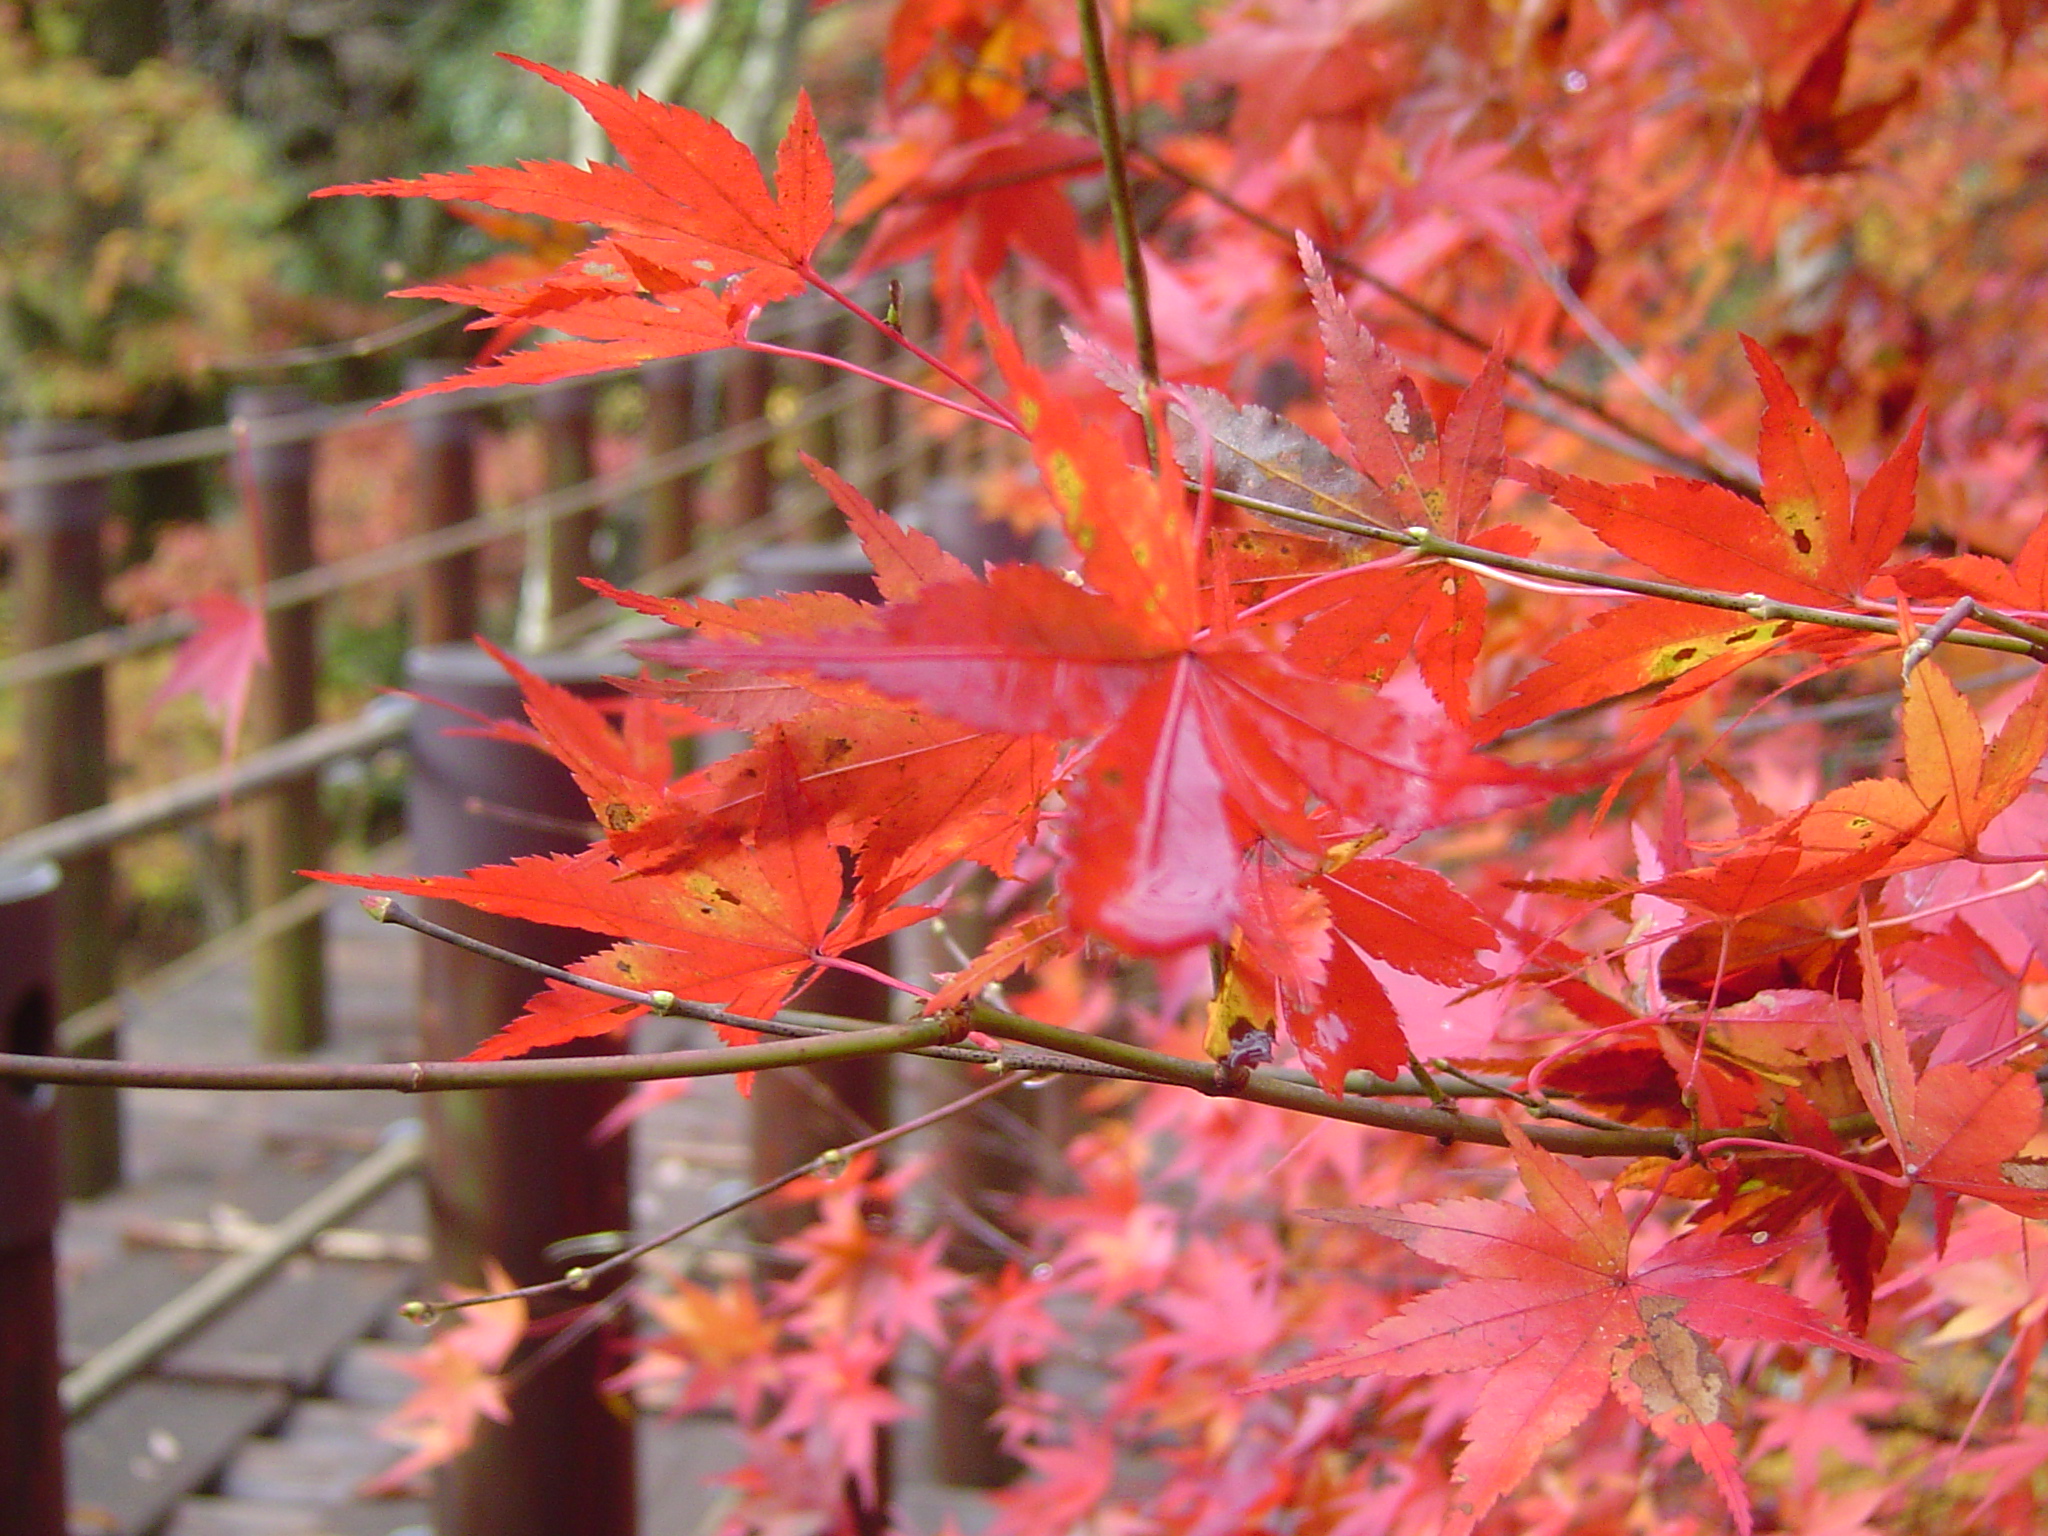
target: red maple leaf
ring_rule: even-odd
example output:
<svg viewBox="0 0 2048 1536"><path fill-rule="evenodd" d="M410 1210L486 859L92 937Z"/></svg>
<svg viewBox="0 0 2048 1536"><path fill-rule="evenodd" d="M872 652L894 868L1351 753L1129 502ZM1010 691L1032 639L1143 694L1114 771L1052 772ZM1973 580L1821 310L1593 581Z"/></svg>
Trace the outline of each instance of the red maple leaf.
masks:
<svg viewBox="0 0 2048 1536"><path fill-rule="evenodd" d="M223 759L233 758L256 670L269 662L265 610L226 593L207 593L183 606L199 627L178 646L169 671L153 696L152 707L186 692L198 696L221 725Z"/></svg>
<svg viewBox="0 0 2048 1536"><path fill-rule="evenodd" d="M717 726L685 708L650 699L629 699L611 715L590 700L545 679L481 637L477 643L512 676L519 687L530 727L502 720L483 733L539 747L567 768L588 800L599 827L615 840L670 812L678 796L673 769L674 741Z"/></svg>
<svg viewBox="0 0 2048 1536"><path fill-rule="evenodd" d="M1846 74L1851 36L1864 8L1864 0L1852 0L1820 49L1809 59L1782 104L1765 105L1761 118L1765 141L1780 169L1793 176L1837 174L1854 168L1850 157L1878 132L1891 113L1917 96L1918 82L1910 79L1890 95L1844 110L1839 104Z"/></svg>
<svg viewBox="0 0 2048 1536"><path fill-rule="evenodd" d="M1521 478L1545 491L1613 548L1671 579L1724 591L1750 591L1789 602L1827 606L1855 596L1898 545L1911 523L1924 417L1919 419L1853 501L1843 460L1820 425L1797 399L1778 367L1757 343L1744 337L1745 350L1766 401L1759 450L1760 502L1711 483L1660 477L1647 484L1604 485L1518 462L1512 467Z"/></svg>
<svg viewBox="0 0 2048 1536"><path fill-rule="evenodd" d="M798 642L654 644L639 648L649 659L688 666L860 682L886 696L920 704L972 728L1083 741L1087 755L1069 782L1063 886L1073 926L1146 954L1228 937L1236 908L1238 852L1254 833L1292 850L1320 849L1322 835L1309 810L1319 801L1346 830L1374 827L1405 835L1444 817L1457 791L1486 775L1444 716L1302 672L1252 634L1202 622L1195 529L1178 482L1129 467L1112 437L1046 389L999 334L996 350L1019 395L1041 474L1081 555L1082 586L1040 567L996 566L983 581L946 581L881 610L871 625Z"/></svg>
<svg viewBox="0 0 2048 1536"><path fill-rule="evenodd" d="M1765 399L1759 448L1760 502L1709 482L1660 477L1646 484L1606 485L1516 461L1512 473L1548 494L1611 547L1674 582L1808 606L1839 607L1859 596L1911 527L1923 415L1853 500L1841 455L1762 348L1746 337L1743 343ZM1791 645L1847 661L1860 647L1834 630L1657 599L1638 599L1569 634L1478 724L1482 738L1649 685L1666 685L1663 706L1686 698L1768 651Z"/></svg>
<svg viewBox="0 0 2048 1536"><path fill-rule="evenodd" d="M453 901L487 912L624 939L570 967L576 974L642 991L663 991L756 1017L772 1013L834 956L930 915L927 908L857 909L840 919L844 884L839 854L828 838L824 821L796 778L793 756L785 748L763 793L757 822L685 868L658 876L634 874L600 847L583 853L526 857L452 877L315 874L333 883ZM551 980L519 1019L471 1053L471 1059L495 1059L618 1028L645 1011Z"/></svg>
<svg viewBox="0 0 2048 1536"><path fill-rule="evenodd" d="M871 178L848 201L841 220L849 227L880 211L855 270L867 273L932 255L935 292L943 312L960 313L950 302L967 283L991 283L1013 252L1029 259L1070 305L1084 305L1092 291L1080 221L1064 184L1069 178L1099 170L1100 152L1091 140L1051 129L1045 109L1035 108L992 130L964 139L955 115L926 109L903 119L894 138L868 156Z"/></svg>
<svg viewBox="0 0 2048 1536"><path fill-rule="evenodd" d="M2036 524L2019 551L2009 562L1979 553L1908 561L1887 570L1886 576L1902 592L1913 598L1948 601L1965 593L2001 609L2038 613L2048 609L2048 518Z"/></svg>
<svg viewBox="0 0 2048 1536"><path fill-rule="evenodd" d="M470 202L551 220L597 226L610 232L543 277L498 284L438 283L402 290L400 296L444 299L487 312L473 327L542 324L571 338L500 357L400 398L483 384L529 383L598 372L740 343L753 310L799 291L811 279L810 256L833 223L832 169L807 97L801 94L778 157L773 197L751 152L717 122L693 112L511 55L504 56L571 94L608 133L626 164L542 162L329 187L314 195L360 194Z"/></svg>
<svg viewBox="0 0 2048 1536"><path fill-rule="evenodd" d="M824 815L832 838L858 855L856 899L869 908L887 907L921 881L958 860L972 860L1007 876L1017 849L1030 838L1052 779L1054 745L1045 738L979 730L880 700L859 685L820 684L829 699L788 684L764 689L753 679L722 681L711 689L696 680L660 687L747 725L780 724L779 743L733 754L673 787L664 810L611 835L613 854L639 873L660 874L685 866L724 837L734 817L759 801L776 752L790 752L805 793ZM806 458L807 466L841 509L872 563L882 596L906 602L931 585L972 579L970 569L925 533L890 520L836 473ZM865 620L872 610L847 598L821 593L724 605L648 598L592 583L610 596L703 633L752 636L801 635Z"/></svg>
<svg viewBox="0 0 2048 1536"><path fill-rule="evenodd" d="M1270 1387L1344 1376L1487 1370L1454 1473L1464 1487L1445 1531L1462 1536L1610 1392L1641 1422L1685 1447L1713 1478L1743 1533L1753 1529L1731 1433L1720 1419L1732 1383L1711 1339L1733 1338L1840 1349L1873 1361L1893 1357L1828 1325L1807 1303L1776 1287L1741 1278L1800 1246L1801 1239L1691 1233L1640 1257L1632 1253L1631 1228L1613 1192L1597 1191L1561 1158L1537 1148L1510 1122L1504 1127L1531 1203L1528 1209L1470 1197L1404 1207L1324 1213L1365 1225L1469 1277L1417 1298L1354 1346L1265 1380Z"/></svg>

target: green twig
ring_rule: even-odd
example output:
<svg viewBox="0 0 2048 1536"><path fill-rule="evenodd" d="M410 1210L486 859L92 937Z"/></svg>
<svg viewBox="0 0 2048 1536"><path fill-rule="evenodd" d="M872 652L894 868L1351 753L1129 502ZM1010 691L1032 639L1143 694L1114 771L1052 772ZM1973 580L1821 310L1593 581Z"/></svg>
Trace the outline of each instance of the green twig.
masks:
<svg viewBox="0 0 2048 1536"><path fill-rule="evenodd" d="M1348 1097L1338 1098L1262 1069L1251 1072L1233 1097L1254 1103L1431 1138L1504 1146L1508 1143L1500 1122L1430 1105L1392 1105ZM985 1033L1107 1062L1150 1076L1156 1082L1207 1094L1215 1088L1215 1063L1179 1057L1124 1042L1062 1029L979 1002L969 1009L970 1026ZM1526 1128L1530 1139L1553 1151L1582 1156L1676 1156L1682 1151L1678 1134L1664 1130L1603 1131L1582 1127L1537 1123Z"/></svg>
<svg viewBox="0 0 2048 1536"><path fill-rule="evenodd" d="M1112 224L1131 312L1135 358L1146 386L1156 386L1160 381L1157 348L1150 315L1149 288L1138 231L1123 136L1109 70L1100 14L1095 0L1075 0L1092 106L1095 134L1102 153ZM1143 418L1149 456L1155 467L1159 461L1158 432L1142 400L1139 414Z"/></svg>
<svg viewBox="0 0 2048 1536"><path fill-rule="evenodd" d="M637 992L584 978L455 933L383 900L365 903L387 920L630 1005L759 1032L795 1034L804 1038L715 1050L529 1061L338 1064L294 1062L199 1066L0 1055L0 1080L221 1089L293 1089L382 1088L413 1092L548 1082L652 1080L716 1075L898 1051L969 1061L1015 1073L1059 1072L1106 1076L1209 1094L1216 1090L1216 1065L1037 1021L983 1002L910 1024L881 1026L830 1016L784 1011L774 1019L753 1019L658 992ZM1362 1096L1334 1097L1295 1074L1262 1069L1247 1073L1234 1096L1270 1107L1437 1139L1505 1146L1501 1124L1445 1106L1385 1104ZM1579 1156L1682 1156L1687 1142L1671 1130L1538 1124L1528 1127L1530 1138L1554 1151ZM1016 1044L995 1051L955 1044L964 1026ZM1702 1132L1702 1136L1776 1140L1764 1127L1731 1127ZM1483 1084L1482 1094L1500 1096L1498 1084Z"/></svg>

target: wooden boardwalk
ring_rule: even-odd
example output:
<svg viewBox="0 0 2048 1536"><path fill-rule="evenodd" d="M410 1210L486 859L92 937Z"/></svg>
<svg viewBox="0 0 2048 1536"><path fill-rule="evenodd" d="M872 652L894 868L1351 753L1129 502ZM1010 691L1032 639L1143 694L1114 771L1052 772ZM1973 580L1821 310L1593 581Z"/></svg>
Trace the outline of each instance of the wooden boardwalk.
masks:
<svg viewBox="0 0 2048 1536"><path fill-rule="evenodd" d="M426 1505L416 1500L361 1500L355 1491L399 1454L372 1430L414 1384L397 1362L424 1337L395 1310L421 1287L422 1213L418 1189L408 1180L364 1209L314 1252L301 1255L74 1425L66 1440L74 1536L428 1536ZM363 1158L415 1105L401 1095L200 1093L169 1090L126 1094L129 1183L111 1196L68 1207L59 1239L66 1367L73 1366L216 1265L239 1233L281 1217ZM651 1230L737 1191L746 1166L742 1106L726 1080L706 1080L635 1128L635 1222ZM328 915L333 1044L322 1055L338 1061L412 1058L416 936L371 923L345 900ZM729 1428L714 1420L648 1420L640 1433L643 1533L682 1536L714 1527L718 1490L706 1480L736 1457ZM136 1060L251 1060L246 968L233 966L135 1012L124 1029L123 1053ZM931 1507L936 1491L911 1488L905 1502Z"/></svg>

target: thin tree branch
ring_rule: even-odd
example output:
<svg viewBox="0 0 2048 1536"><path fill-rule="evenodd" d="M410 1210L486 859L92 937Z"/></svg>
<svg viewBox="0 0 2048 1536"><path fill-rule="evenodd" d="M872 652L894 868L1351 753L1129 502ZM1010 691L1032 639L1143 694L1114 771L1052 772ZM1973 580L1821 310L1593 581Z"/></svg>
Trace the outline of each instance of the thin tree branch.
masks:
<svg viewBox="0 0 2048 1536"><path fill-rule="evenodd" d="M1508 371L1522 381L1594 419L1668 463L1739 492L1754 493L1757 482L1730 478L1708 459L1671 446L1656 435L1627 421L1594 395L1560 381L1527 364L1510 358L1504 362ZM1485 340L1447 314L1406 292L1340 251L1325 252L1325 260L1353 280L1367 285L1431 328L1485 356L1492 349ZM1141 144L1133 144L1130 152L1157 172L1215 203L1293 249L1296 233L1235 198L1232 194L1195 173L1182 168Z"/></svg>
<svg viewBox="0 0 2048 1536"><path fill-rule="evenodd" d="M1134 349L1139 371L1148 386L1160 383L1156 341L1150 316L1149 287L1138 231L1123 134L1110 75L1100 14L1095 0L1075 0L1092 108L1094 132L1101 149L1113 229L1131 312ZM1155 430L1147 412L1143 410L1149 442Z"/></svg>
<svg viewBox="0 0 2048 1536"><path fill-rule="evenodd" d="M942 1017L908 1023L806 1033L804 1037L701 1050L528 1060L365 1063L267 1062L244 1064L145 1062L0 1053L0 1081L134 1088L179 1088L228 1091L325 1091L361 1089L417 1093L574 1082L632 1082L720 1076L792 1065L807 1065L937 1046L958 1036L958 1025ZM970 1052L968 1060L1007 1065L998 1052Z"/></svg>
<svg viewBox="0 0 2048 1536"><path fill-rule="evenodd" d="M636 1264L642 1258L719 1219L729 1216L808 1175L841 1171L852 1158L934 1125L1029 1080L1028 1074L1005 1074L925 1114L889 1127L841 1147L831 1148L771 1179L757 1185L683 1223L625 1249L596 1264L571 1268L559 1279L503 1291L436 1302L412 1301L403 1309L406 1316L423 1323L445 1312L516 1298L534 1298L569 1291L583 1291L616 1270Z"/></svg>
<svg viewBox="0 0 2048 1536"><path fill-rule="evenodd" d="M1506 1146L1500 1122L1439 1105L1388 1105L1357 1095L1333 1096L1297 1075L1262 1069L1222 1079L1216 1065L1035 1021L983 1002L918 1022L885 1026L786 1011L773 1020L751 1019L661 992L638 993L580 976L474 940L409 913L384 898L370 901L389 920L468 950L658 1013L702 1019L752 1031L804 1034L804 1039L713 1050L532 1061L428 1062L385 1064L262 1063L250 1065L185 1065L0 1055L0 1079L113 1086L267 1090L375 1088L412 1092L570 1081L632 1081L715 1075L901 1051L992 1065L1014 1073L1075 1072L1232 1096L1270 1107L1437 1139ZM1687 1156L1691 1141L1669 1130L1556 1125L1539 1121L1527 1128L1531 1139L1553 1151L1580 1156ZM992 1051L957 1044L965 1027L1023 1046ZM1771 1145L1777 1138L1765 1127L1725 1127L1700 1133L1702 1137L1744 1137ZM1481 1089L1489 1098L1504 1091L1490 1082ZM1391 1092L1419 1091L1396 1082Z"/></svg>
<svg viewBox="0 0 2048 1536"><path fill-rule="evenodd" d="M1215 497L1275 521L1401 546L1426 557L1440 558L1482 575L1500 571L1625 595L1656 597L1743 614L1763 622L1787 621L1872 634L1899 635L1897 618L1786 603L1757 593L1733 593L1670 582L1595 571L1512 555L1447 539L1426 528L1393 529L1295 508L1218 488ZM2048 630L2002 615L1992 616L1979 605L1973 617L1999 633L1960 630L1942 637L1944 643L2024 656L2037 662L2048 662Z"/></svg>
<svg viewBox="0 0 2048 1536"><path fill-rule="evenodd" d="M1446 1060L1439 1059L1433 1064L1436 1070L1467 1085L1451 1097L1467 1097L1476 1092L1514 1102L1538 1118L1555 1118L1586 1127L1605 1130L1634 1130L1623 1122L1585 1112L1542 1096L1495 1083L1472 1074Z"/></svg>
<svg viewBox="0 0 2048 1536"><path fill-rule="evenodd" d="M1650 374L1644 365L1575 292L1528 229L1523 228L1515 244L1532 271L1620 375L1629 381L1648 402L1697 445L1725 483L1753 487L1761 484L1754 460L1747 460L1710 429L1703 420Z"/></svg>
<svg viewBox="0 0 2048 1536"><path fill-rule="evenodd" d="M804 275L813 288L967 393L990 414L984 418L1004 430L1023 436L1024 429L1014 412L958 370L807 266ZM882 383L923 397L949 409L964 409L941 396L930 394L887 376L878 376Z"/></svg>
<svg viewBox="0 0 2048 1536"><path fill-rule="evenodd" d="M1348 1097L1335 1099L1316 1087L1295 1083L1261 1068L1245 1075L1228 1097L1343 1121L1430 1137L1445 1142L1464 1141L1504 1147L1508 1141L1499 1121L1432 1106L1387 1105ZM969 1007L969 1023L977 1030L1006 1039L1040 1045L1147 1073L1158 1082L1213 1095L1219 1091L1216 1063L1190 1060L1128 1043L1059 1028L979 1002ZM1688 1143L1676 1132L1652 1129L1613 1131L1536 1122L1525 1128L1531 1140L1553 1151L1584 1156L1683 1156ZM1715 1135L1748 1135L1758 1128L1729 1129Z"/></svg>
<svg viewBox="0 0 2048 1536"><path fill-rule="evenodd" d="M738 344L740 349L767 355L784 357L821 364L888 388L1008 433L1017 433L1021 430L1010 416L968 405L902 380L828 353L821 353L764 342L746 341ZM890 335L902 345L902 339L893 330Z"/></svg>
<svg viewBox="0 0 2048 1536"><path fill-rule="evenodd" d="M1923 631L1904 648L1900 662L1902 682L1909 681L1912 673L1939 645L1956 631L1965 620L1978 615L1977 605L1972 597L1966 595L1956 600L1933 624Z"/></svg>

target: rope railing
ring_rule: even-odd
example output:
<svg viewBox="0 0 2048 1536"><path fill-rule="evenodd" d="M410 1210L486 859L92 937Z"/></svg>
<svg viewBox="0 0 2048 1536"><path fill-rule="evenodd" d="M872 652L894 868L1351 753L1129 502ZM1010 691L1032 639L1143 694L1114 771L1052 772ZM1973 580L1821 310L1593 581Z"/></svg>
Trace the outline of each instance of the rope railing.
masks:
<svg viewBox="0 0 2048 1536"><path fill-rule="evenodd" d="M214 768L44 824L0 844L0 862L30 865L45 860L62 863L210 813L236 798L315 772L335 761L367 754L405 737L413 707L409 700L383 699L357 717L319 727Z"/></svg>

